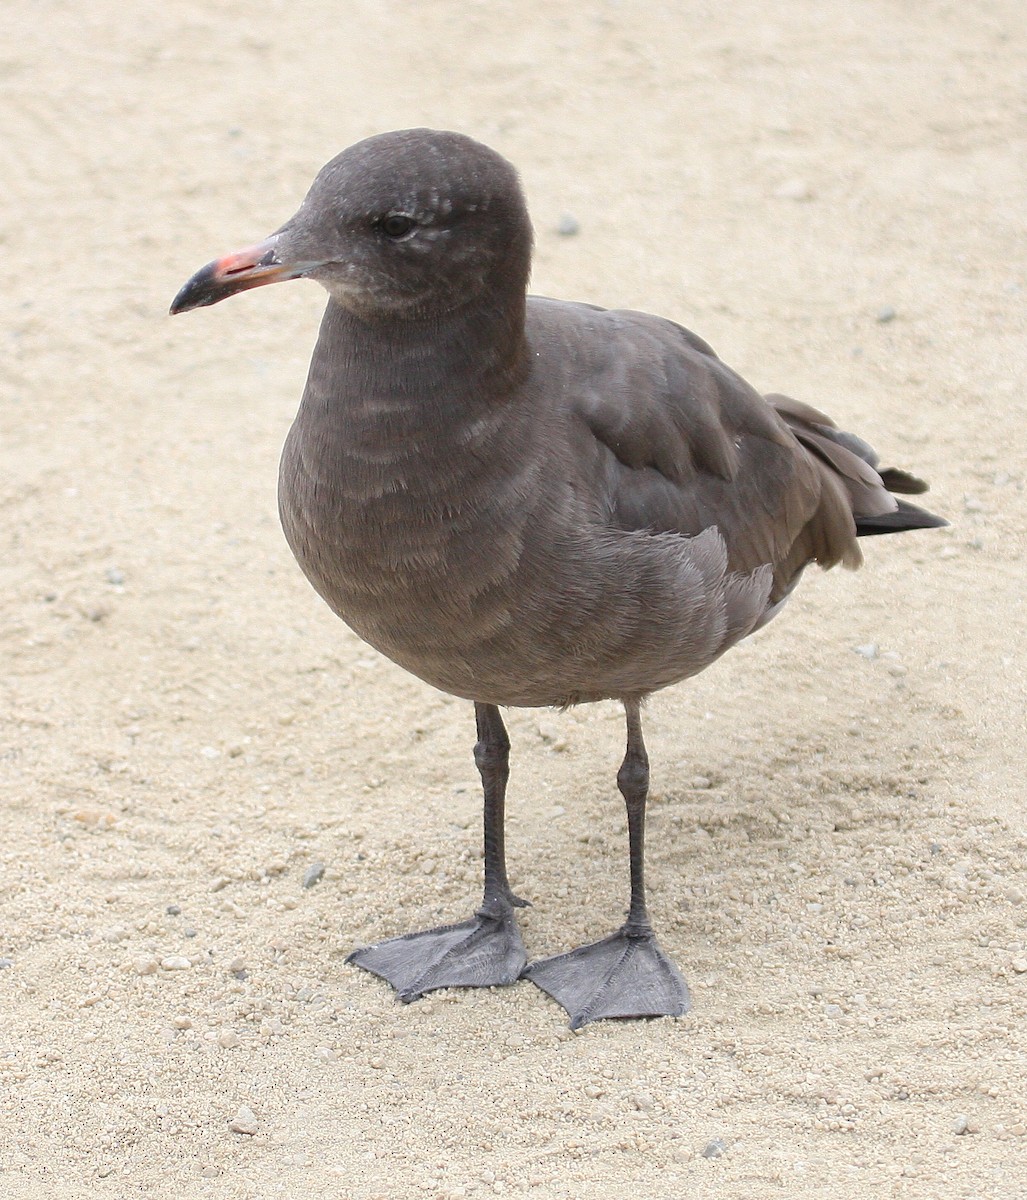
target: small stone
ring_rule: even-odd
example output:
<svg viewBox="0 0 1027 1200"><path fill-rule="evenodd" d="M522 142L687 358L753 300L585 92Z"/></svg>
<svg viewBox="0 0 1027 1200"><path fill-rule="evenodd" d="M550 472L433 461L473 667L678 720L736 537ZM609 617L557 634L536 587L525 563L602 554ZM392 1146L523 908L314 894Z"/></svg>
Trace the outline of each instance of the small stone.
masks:
<svg viewBox="0 0 1027 1200"><path fill-rule="evenodd" d="M14 963L12 959L5 957L0 957L0 970L4 970L13 967Z"/></svg>
<svg viewBox="0 0 1027 1200"><path fill-rule="evenodd" d="M174 1018L173 1023L174 1028L181 1030L187 1030L192 1028L192 1020L188 1017L183 1015Z"/></svg>
<svg viewBox="0 0 1027 1200"><path fill-rule="evenodd" d="M158 971L159 967L158 961L154 957L144 955L135 958L133 962L133 969L136 974L142 976L154 974Z"/></svg>
<svg viewBox="0 0 1027 1200"><path fill-rule="evenodd" d="M200 755L209 760L217 759L220 755L220 752L217 748L210 746L206 746L200 749Z"/></svg>
<svg viewBox="0 0 1027 1200"><path fill-rule="evenodd" d="M775 189L773 194L776 198L787 199L799 202L807 202L813 199L813 192L808 183L800 178L793 178L782 183Z"/></svg>
<svg viewBox="0 0 1027 1200"><path fill-rule="evenodd" d="M854 652L868 660L873 660L877 658L879 654L879 646L875 643L869 643L865 644L854 646Z"/></svg>
<svg viewBox="0 0 1027 1200"><path fill-rule="evenodd" d="M106 570L105 575L107 582L115 586L120 586L124 584L125 580L125 575L118 567L111 567Z"/></svg>
<svg viewBox="0 0 1027 1200"><path fill-rule="evenodd" d="M560 738L562 730L558 722L544 719L539 721L537 726L540 739L545 743L551 745L556 742Z"/></svg>
<svg viewBox="0 0 1027 1200"><path fill-rule="evenodd" d="M712 786L712 782L710 778L702 775L698 775L691 778L689 785L691 789L700 790L704 790L708 789Z"/></svg>
<svg viewBox="0 0 1027 1200"><path fill-rule="evenodd" d="M188 957L178 955L171 955L162 959L160 964L162 969L166 971L188 970L192 965Z"/></svg>
<svg viewBox="0 0 1027 1200"><path fill-rule="evenodd" d="M229 1129L233 1132L249 1136L253 1136L258 1132L259 1126L257 1119L252 1110L245 1106L240 1106L236 1114L229 1122Z"/></svg>
<svg viewBox="0 0 1027 1200"><path fill-rule="evenodd" d="M725 1153L727 1148L726 1144L722 1138L716 1138L707 1143L701 1152L703 1158L721 1158Z"/></svg>
<svg viewBox="0 0 1027 1200"><path fill-rule="evenodd" d="M217 1035L217 1043L223 1048L236 1048L240 1043L240 1039L238 1034L233 1030L229 1028L222 1028Z"/></svg>
<svg viewBox="0 0 1027 1200"><path fill-rule="evenodd" d="M1013 959L1011 963L1011 966L1014 972L1018 974L1022 974L1027 973L1027 957L1020 956Z"/></svg>
<svg viewBox="0 0 1027 1200"><path fill-rule="evenodd" d="M166 914L172 916L177 916L181 914L182 910L180 906L176 904L169 904L165 910Z"/></svg>
<svg viewBox="0 0 1027 1200"><path fill-rule="evenodd" d="M302 884L304 889L309 889L316 885L324 876L326 868L323 862L318 861L311 864L304 873Z"/></svg>
<svg viewBox="0 0 1027 1200"><path fill-rule="evenodd" d="M952 1132L958 1136L962 1136L976 1132L976 1127L967 1116L961 1114L954 1119L952 1126Z"/></svg>
<svg viewBox="0 0 1027 1200"><path fill-rule="evenodd" d="M213 880L210 886L210 891L213 893L219 892L229 885L230 879L224 876L219 876Z"/></svg>
<svg viewBox="0 0 1027 1200"><path fill-rule="evenodd" d="M887 305L880 308L877 313L875 318L878 323L889 323L895 319L897 315L897 311L893 306Z"/></svg>
<svg viewBox="0 0 1027 1200"><path fill-rule="evenodd" d="M103 828L109 828L115 824L116 819L113 813L108 811L89 808L74 810L71 814L73 820L88 827Z"/></svg>
<svg viewBox="0 0 1027 1200"><path fill-rule="evenodd" d="M557 234L564 237L569 237L577 235L580 231L580 223L572 214L564 213L560 218L557 224L556 229Z"/></svg>

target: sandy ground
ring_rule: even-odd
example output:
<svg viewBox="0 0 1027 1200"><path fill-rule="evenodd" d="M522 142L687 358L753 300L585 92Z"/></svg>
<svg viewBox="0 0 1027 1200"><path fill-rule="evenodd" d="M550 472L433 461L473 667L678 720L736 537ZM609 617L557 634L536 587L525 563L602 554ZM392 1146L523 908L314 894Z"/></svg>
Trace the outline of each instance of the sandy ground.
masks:
<svg viewBox="0 0 1027 1200"><path fill-rule="evenodd" d="M604 1197L1019 1197L1027 1193L1027 826L1024 802L1025 260L1022 0L634 4L571 2L46 3L11 0L4 7L2 155L2 810L0 929L0 1195L7 1197ZM491 142L521 167L538 231L535 291L661 312L695 328L754 383L815 402L933 483L930 506L953 518L950 530L871 542L862 574L810 575L784 617L694 682L654 698L646 724L654 770L650 869L655 920L694 989L695 1013L676 1021L602 1023L570 1035L562 1011L533 987L445 994L409 1007L342 959L355 944L466 914L479 892L479 805L470 706L435 693L365 648L318 602L289 557L274 512L277 455L300 392L323 298L313 283L255 293L172 322L164 314L179 283L207 259L266 234L290 214L322 161L367 133L418 123L458 128ZM622 720L613 704L560 714L512 711L511 865L530 955L548 954L609 931L625 907L625 826L613 776L622 751ZM576 237L556 233L564 213L581 223Z"/></svg>

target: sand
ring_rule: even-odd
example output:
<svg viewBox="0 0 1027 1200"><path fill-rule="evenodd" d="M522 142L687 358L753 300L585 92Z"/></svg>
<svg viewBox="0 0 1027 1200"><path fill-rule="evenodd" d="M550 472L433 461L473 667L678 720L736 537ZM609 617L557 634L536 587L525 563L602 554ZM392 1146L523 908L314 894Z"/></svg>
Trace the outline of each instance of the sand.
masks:
<svg viewBox="0 0 1027 1200"><path fill-rule="evenodd" d="M3 31L2 423L3 739L0 745L0 1195L7 1197L390 1197L1019 1197L1027 1193L1027 825L1024 801L1025 258L1021 0L634 4L570 2L49 3L8 0ZM664 313L696 329L755 384L814 402L932 483L929 505L952 518L951 529L869 542L863 572L810 573L784 616L698 679L653 698L646 721L653 771L650 871L654 920L693 989L694 1012L681 1020L598 1024L571 1035L562 1011L530 984L400 1006L385 985L343 963L354 945L467 914L479 891L479 801L470 706L435 693L361 645L316 598L289 557L274 511L277 455L300 393L324 295L310 282L262 291L171 321L166 305L194 268L279 226L324 160L365 134L419 123L462 129L495 145L522 169L537 230L536 292ZM530 955L552 953L609 931L625 909L625 824L614 780L624 734L614 704L567 713L512 711L511 867Z"/></svg>

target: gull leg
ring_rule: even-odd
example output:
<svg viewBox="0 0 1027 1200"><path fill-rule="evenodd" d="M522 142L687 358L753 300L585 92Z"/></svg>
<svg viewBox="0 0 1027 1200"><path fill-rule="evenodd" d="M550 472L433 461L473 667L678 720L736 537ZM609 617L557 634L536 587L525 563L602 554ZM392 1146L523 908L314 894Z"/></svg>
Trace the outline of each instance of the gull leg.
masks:
<svg viewBox="0 0 1027 1200"><path fill-rule="evenodd" d="M514 895L507 877L505 857L505 794L509 771L509 739L497 706L475 703L478 740L473 754L482 779L484 798L484 892L481 905L468 921L399 936L353 952L346 960L389 981L401 1000L408 1003L439 988L505 986L518 981L527 958L512 910L528 903Z"/></svg>
<svg viewBox="0 0 1027 1200"><path fill-rule="evenodd" d="M645 896L644 871L644 820L649 781L649 766L641 729L639 701L625 701L627 724L627 748L617 779L627 809L630 875L630 906L627 920L617 932L598 942L529 964L523 973L566 1009L573 1029L601 1018L681 1015L691 1008L687 986L675 965L659 946L650 923Z"/></svg>

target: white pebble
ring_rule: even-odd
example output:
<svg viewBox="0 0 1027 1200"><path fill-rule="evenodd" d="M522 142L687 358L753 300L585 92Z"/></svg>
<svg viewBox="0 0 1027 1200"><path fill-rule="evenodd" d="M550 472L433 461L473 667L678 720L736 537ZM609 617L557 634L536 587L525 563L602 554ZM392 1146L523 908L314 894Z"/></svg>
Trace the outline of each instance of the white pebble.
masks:
<svg viewBox="0 0 1027 1200"><path fill-rule="evenodd" d="M229 1128L232 1132L252 1136L258 1132L259 1126L257 1119L252 1110L245 1106L240 1106L236 1114L229 1122Z"/></svg>
<svg viewBox="0 0 1027 1200"><path fill-rule="evenodd" d="M800 178L795 178L784 182L774 190L774 197L803 202L813 199L813 193L808 183Z"/></svg>
<svg viewBox="0 0 1027 1200"><path fill-rule="evenodd" d="M162 959L160 964L162 968L167 971L186 970L190 968L192 964L187 957L179 955L171 955Z"/></svg>

